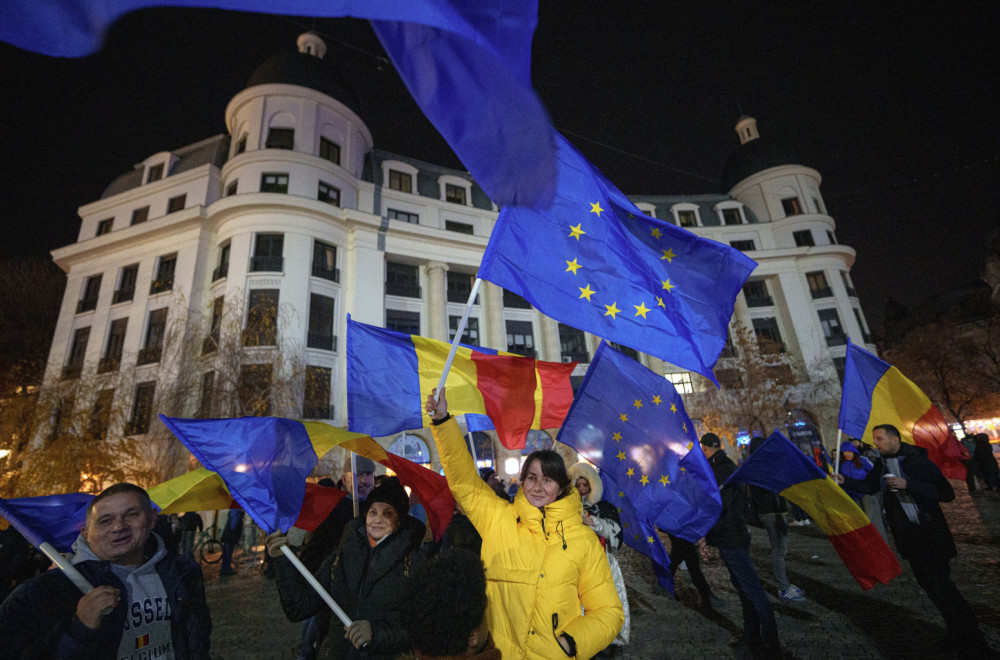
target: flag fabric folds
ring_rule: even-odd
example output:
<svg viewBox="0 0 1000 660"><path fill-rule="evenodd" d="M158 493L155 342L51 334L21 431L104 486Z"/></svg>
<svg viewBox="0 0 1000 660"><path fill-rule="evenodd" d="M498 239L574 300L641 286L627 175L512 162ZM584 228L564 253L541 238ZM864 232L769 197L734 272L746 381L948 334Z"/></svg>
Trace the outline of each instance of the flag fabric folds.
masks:
<svg viewBox="0 0 1000 660"><path fill-rule="evenodd" d="M368 19L414 99L492 200L499 204L549 205L556 174L556 160L549 117L530 84L531 41L537 22L537 0L497 0L485 3L454 0L239 0L7 0L0 4L0 39L27 50L60 57L80 57L96 52L112 23L128 11L155 6L181 6L320 17L351 17Z"/></svg>
<svg viewBox="0 0 1000 660"><path fill-rule="evenodd" d="M86 508L94 497L90 494L77 493L35 497L0 499L0 515L19 531L24 538L35 547L39 547L43 542L48 542L59 552L70 552L73 544L84 525Z"/></svg>
<svg viewBox="0 0 1000 660"><path fill-rule="evenodd" d="M870 438L874 427L881 424L891 424L899 430L902 441L926 449L929 457L949 479L965 480L966 470L961 461L962 449L941 413L921 390L896 368L851 342L847 349L839 423L839 428L850 436L861 439Z"/></svg>
<svg viewBox="0 0 1000 660"><path fill-rule="evenodd" d="M597 351L571 409L556 439L574 448L585 458L598 467L605 482L604 498L623 511L629 506L657 528L692 541L702 538L718 519L722 505L713 473L698 445L693 426L685 411L682 400L669 381L602 342ZM625 541L648 543L655 535L625 531Z"/></svg>
<svg viewBox="0 0 1000 660"><path fill-rule="evenodd" d="M776 493L802 508L828 537L852 576L863 589L868 590L877 582L886 584L902 572L895 555L864 513L843 489L819 468L781 433L775 431L726 481L754 485Z"/></svg>
<svg viewBox="0 0 1000 660"><path fill-rule="evenodd" d="M563 137L555 134L559 166L555 198L550 209L541 211L515 206L504 206L492 233L478 276L524 297L542 313L580 329L655 356L716 381L711 369L724 347L735 298L756 263L736 249L696 235L670 223L645 215Z"/></svg>
<svg viewBox="0 0 1000 660"><path fill-rule="evenodd" d="M374 436L384 436L429 425L422 406L440 378L450 347L448 343L384 329L354 321L348 317L347 364L348 429ZM519 356L501 355L495 350L461 344L445 383L450 408L455 415L470 413L490 415L505 448L524 448L527 430L559 427L574 398L569 377L576 363L550 363Z"/></svg>

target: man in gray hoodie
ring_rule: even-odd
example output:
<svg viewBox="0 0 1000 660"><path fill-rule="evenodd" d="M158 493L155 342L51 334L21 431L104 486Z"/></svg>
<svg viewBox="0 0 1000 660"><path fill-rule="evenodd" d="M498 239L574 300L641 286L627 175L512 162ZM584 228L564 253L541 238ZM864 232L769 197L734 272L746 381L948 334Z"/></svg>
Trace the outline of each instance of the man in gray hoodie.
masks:
<svg viewBox="0 0 1000 660"><path fill-rule="evenodd" d="M144 660L155 658L182 660L209 658L211 623L200 566L189 558L167 553L162 540L152 532L155 516L147 492L131 483L116 484L95 497L87 509L85 526L74 545L73 563L95 588L83 597L59 570L49 571L20 585L0 606L0 657L121 659Z"/></svg>

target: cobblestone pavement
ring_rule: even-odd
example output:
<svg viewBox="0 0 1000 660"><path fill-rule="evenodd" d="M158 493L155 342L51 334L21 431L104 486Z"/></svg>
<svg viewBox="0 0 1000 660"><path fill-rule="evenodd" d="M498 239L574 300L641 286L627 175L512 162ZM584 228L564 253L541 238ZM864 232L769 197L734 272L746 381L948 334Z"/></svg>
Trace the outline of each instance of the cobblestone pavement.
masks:
<svg viewBox="0 0 1000 660"><path fill-rule="evenodd" d="M860 589L847 572L826 537L813 526L790 528L787 570L790 581L806 591L807 602L783 603L777 599L764 530L752 529L752 555L759 574L771 596L783 645L788 658L944 658L957 657L944 643L945 630L939 614L919 588L905 561L902 575L888 585L879 585L867 592ZM723 603L710 617L697 608L698 596L684 570L677 573L677 600L655 585L647 559L625 548L620 556L629 590L632 613L631 641L624 658L657 660L666 658L741 657L727 644L743 627L738 600L717 554L705 564L705 574ZM299 624L288 623L281 611L273 581L264 579L253 565L241 570L240 575L219 579L217 565L206 565L206 587L214 621L213 658L224 660L234 658L297 658ZM955 481L956 500L943 506L958 547L958 558L952 561L952 577L971 605L990 644L1000 650L1000 496L986 493L970 499L963 484Z"/></svg>

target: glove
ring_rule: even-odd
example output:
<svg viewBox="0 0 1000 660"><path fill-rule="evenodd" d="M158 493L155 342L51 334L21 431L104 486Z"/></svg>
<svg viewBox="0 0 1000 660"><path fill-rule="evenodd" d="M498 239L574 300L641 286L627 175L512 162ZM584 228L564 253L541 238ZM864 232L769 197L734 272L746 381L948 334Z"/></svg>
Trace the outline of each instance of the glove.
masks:
<svg viewBox="0 0 1000 660"><path fill-rule="evenodd" d="M272 557L278 557L284 555L280 548L283 546L288 546L288 541L286 535L280 531L276 531L266 537L265 542L268 555Z"/></svg>

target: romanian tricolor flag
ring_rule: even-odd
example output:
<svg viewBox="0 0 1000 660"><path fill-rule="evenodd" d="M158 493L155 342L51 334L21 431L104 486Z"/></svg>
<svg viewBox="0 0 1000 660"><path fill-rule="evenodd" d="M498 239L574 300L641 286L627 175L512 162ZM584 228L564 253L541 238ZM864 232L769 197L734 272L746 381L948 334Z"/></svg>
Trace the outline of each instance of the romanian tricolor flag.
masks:
<svg viewBox="0 0 1000 660"><path fill-rule="evenodd" d="M423 409L427 397L437 385L450 349L448 343L393 331L353 321L348 317L347 364L348 429L378 437L430 425ZM549 363L465 344L459 346L445 384L450 411L454 414L486 414L492 420L503 445L509 449L524 448L527 430L560 427L574 398L569 377L576 363Z"/></svg>
<svg viewBox="0 0 1000 660"><path fill-rule="evenodd" d="M775 431L726 481L754 485L776 493L802 508L829 537L832 544L853 577L863 589L869 589L877 582L885 584L902 572L895 555L864 513L839 485L828 476L782 434Z"/></svg>
<svg viewBox="0 0 1000 660"><path fill-rule="evenodd" d="M897 369L874 355L850 343L847 350L839 423L839 427L844 433L859 439L870 439L874 427L881 424L891 424L899 430L902 441L926 449L928 456L949 479L965 479L966 470L961 461L962 449L940 412L920 389Z"/></svg>

